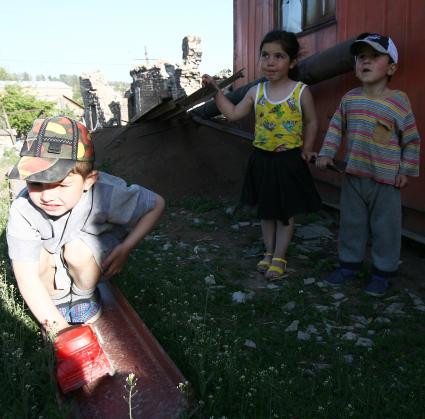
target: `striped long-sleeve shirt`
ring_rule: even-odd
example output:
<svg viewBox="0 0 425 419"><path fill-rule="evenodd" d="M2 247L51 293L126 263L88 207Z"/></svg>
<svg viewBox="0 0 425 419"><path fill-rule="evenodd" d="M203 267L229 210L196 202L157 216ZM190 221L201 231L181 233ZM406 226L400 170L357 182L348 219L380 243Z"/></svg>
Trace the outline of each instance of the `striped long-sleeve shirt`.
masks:
<svg viewBox="0 0 425 419"><path fill-rule="evenodd" d="M318 155L334 158L340 146L343 139L345 139L345 152L346 172L353 175L372 178L379 183L394 184L396 175L401 174L412 176L419 176L419 161L420 139L415 120L408 97L404 92L393 90L386 96L382 98L371 98L363 94L362 88L355 88L344 95L338 108L332 118L321 149Z"/></svg>

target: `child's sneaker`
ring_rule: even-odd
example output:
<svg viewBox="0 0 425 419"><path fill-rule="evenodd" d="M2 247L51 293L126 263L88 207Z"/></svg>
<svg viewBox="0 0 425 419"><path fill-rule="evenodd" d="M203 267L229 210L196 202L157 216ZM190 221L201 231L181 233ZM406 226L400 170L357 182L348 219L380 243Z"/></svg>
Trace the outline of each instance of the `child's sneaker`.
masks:
<svg viewBox="0 0 425 419"><path fill-rule="evenodd" d="M385 295L386 292L389 288L389 281L385 278L377 275L373 275L371 280L365 289L365 293L369 295L377 297L381 297Z"/></svg>
<svg viewBox="0 0 425 419"><path fill-rule="evenodd" d="M59 311L63 318L69 323L70 319L69 314L71 298L72 298L70 290L61 290L55 294L51 296L51 299L54 304Z"/></svg>
<svg viewBox="0 0 425 419"><path fill-rule="evenodd" d="M328 285L334 286L336 287L341 286L346 284L346 282L355 279L356 273L354 270L338 267L340 268L338 268L323 279Z"/></svg>
<svg viewBox="0 0 425 419"><path fill-rule="evenodd" d="M65 319L69 324L71 320L70 317L70 303L68 302L64 302L66 303L55 304L60 313Z"/></svg>
<svg viewBox="0 0 425 419"><path fill-rule="evenodd" d="M102 313L102 307L100 294L97 288L89 298L80 299L76 301L71 303L69 307L69 319L68 323L73 324L86 324L95 322L99 318Z"/></svg>

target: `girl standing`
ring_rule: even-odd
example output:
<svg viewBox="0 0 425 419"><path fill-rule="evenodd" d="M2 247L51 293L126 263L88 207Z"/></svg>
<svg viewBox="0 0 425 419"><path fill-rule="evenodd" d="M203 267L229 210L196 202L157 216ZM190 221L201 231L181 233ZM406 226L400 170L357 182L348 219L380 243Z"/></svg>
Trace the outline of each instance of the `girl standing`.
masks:
<svg viewBox="0 0 425 419"><path fill-rule="evenodd" d="M266 80L250 88L242 100L236 105L229 101L218 88L214 79L208 75L203 75L203 84L214 84L218 89L215 99L217 106L222 114L230 120L237 120L249 114L253 107L255 111L255 131L254 148L249 160L241 197L243 203L257 206L257 215L260 220L265 248L264 258L257 264L257 268L268 280L276 280L283 277L287 265L286 253L294 231L294 215L319 210L321 201L306 163L316 154L312 150L318 126L316 114L312 96L307 86L290 78L288 73L296 67L299 44L294 33L277 30L268 33L261 42L259 62L260 69Z"/></svg>

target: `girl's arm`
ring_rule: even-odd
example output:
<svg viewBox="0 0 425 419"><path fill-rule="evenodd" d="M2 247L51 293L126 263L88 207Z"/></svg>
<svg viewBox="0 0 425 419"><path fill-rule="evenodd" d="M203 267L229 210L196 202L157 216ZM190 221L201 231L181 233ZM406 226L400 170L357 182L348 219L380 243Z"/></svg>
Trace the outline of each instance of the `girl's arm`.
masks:
<svg viewBox="0 0 425 419"><path fill-rule="evenodd" d="M217 106L221 113L229 120L234 121L242 118L248 115L253 107L255 98L256 86L251 87L241 101L235 105L227 98L219 88L215 80L209 75L206 74L202 76L202 85L211 84L217 88L217 92L214 98Z"/></svg>
<svg viewBox="0 0 425 419"><path fill-rule="evenodd" d="M316 157L317 153L313 151L314 141L315 141L318 129L318 123L317 116L313 99L312 95L308 87L305 87L302 93L301 98L301 106L303 114L303 147L302 156L307 162L311 160L313 156Z"/></svg>

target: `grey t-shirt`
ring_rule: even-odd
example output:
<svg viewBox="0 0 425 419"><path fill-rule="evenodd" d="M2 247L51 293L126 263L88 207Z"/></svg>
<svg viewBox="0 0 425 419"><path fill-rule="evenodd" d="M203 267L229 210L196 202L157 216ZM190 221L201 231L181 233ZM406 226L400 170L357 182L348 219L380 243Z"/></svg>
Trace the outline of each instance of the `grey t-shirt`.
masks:
<svg viewBox="0 0 425 419"><path fill-rule="evenodd" d="M100 267L102 261L115 246L125 238L129 231L138 221L145 214L155 207L155 194L151 191L138 185L127 186L123 179L105 173L99 172L98 179L91 189L85 192L75 207L70 211L58 218L52 218L34 205L29 198L28 192L25 187L11 205L7 228L7 237L9 256L14 261L38 261L41 247L52 253L58 253L65 244L76 239L82 239L91 249L96 261Z"/></svg>

